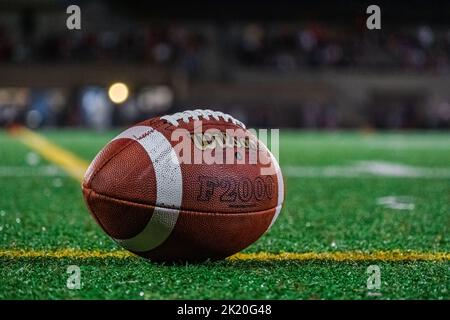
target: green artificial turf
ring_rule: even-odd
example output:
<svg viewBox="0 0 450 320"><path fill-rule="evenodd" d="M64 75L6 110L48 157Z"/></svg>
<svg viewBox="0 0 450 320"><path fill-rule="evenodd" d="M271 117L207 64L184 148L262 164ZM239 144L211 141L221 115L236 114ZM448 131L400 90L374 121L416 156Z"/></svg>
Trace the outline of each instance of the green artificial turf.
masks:
<svg viewBox="0 0 450 320"><path fill-rule="evenodd" d="M102 260L43 259L31 260L3 260L4 269L1 284L3 298L20 299L26 298L31 299L41 298L52 299L70 298L95 299L103 298L114 299L258 299L406 299L414 298L435 299L448 299L449 295L448 263L439 262L377 263L381 269L382 281L380 290L368 290L366 286L367 278L366 270L370 263L339 262L277 262L227 261L206 263L201 265L167 266L148 263L136 258L123 260L106 259ZM68 265L79 265L81 272L81 290L66 289Z"/></svg>
<svg viewBox="0 0 450 320"><path fill-rule="evenodd" d="M25 299L117 298L122 299L204 299L265 298L284 299L377 299L450 298L450 262L408 262L254 261L226 261L178 266L153 264L137 258L111 259L1 258L0 298ZM379 176L335 177L320 176L298 177L288 175L286 179L286 200L282 213L272 229L244 252L323 252L365 250L412 250L424 252L450 252L450 181L448 177L423 178ZM57 169L50 175L34 174L50 164L4 133L0 133L0 249L52 250L70 248L85 250L117 250L117 245L104 234L89 215L82 199L79 183ZM355 132L322 133L288 131L281 134L280 160L281 166L304 166L308 167L347 166L360 161L382 161L428 168L450 169L450 135L443 133L401 133L363 134ZM55 143L90 161L106 142L118 133L70 130L40 132ZM396 210L377 204L377 199L385 196L406 196L415 204L412 210ZM380 267L382 284L374 297L366 287L367 277L366 268L373 263ZM79 290L67 290L67 267L73 263L81 267L83 287Z"/></svg>

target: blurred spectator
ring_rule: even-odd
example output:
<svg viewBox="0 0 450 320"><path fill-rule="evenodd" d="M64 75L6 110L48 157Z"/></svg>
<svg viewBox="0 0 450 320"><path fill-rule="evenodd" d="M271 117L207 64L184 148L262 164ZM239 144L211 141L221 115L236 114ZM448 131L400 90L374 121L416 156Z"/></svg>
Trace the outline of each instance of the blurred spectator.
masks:
<svg viewBox="0 0 450 320"><path fill-rule="evenodd" d="M256 24L245 25L241 27L241 36L235 46L239 63L244 66L272 67L284 71L288 69L294 71L304 66L315 68L324 68L345 67L355 69L381 69L432 70L441 73L449 72L448 67L450 60L450 31L444 29L434 30L429 26L421 26L416 30L411 28L403 30L375 35L369 31L349 30L341 26L323 25L315 24L303 26L297 26L293 25L288 28L280 28L280 25L275 23L263 27Z"/></svg>
<svg viewBox="0 0 450 320"><path fill-rule="evenodd" d="M108 128L111 126L113 119L113 106L110 100L109 100L105 89L98 87L89 87L85 88L81 94L81 108L83 117L83 123L89 127L94 128L100 130Z"/></svg>

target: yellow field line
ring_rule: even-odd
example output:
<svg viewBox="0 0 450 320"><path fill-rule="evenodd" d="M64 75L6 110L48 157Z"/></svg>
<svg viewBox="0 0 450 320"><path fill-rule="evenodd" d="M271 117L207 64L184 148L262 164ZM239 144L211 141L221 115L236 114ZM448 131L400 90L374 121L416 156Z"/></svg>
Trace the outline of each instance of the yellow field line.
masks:
<svg viewBox="0 0 450 320"><path fill-rule="evenodd" d="M294 253L290 252L274 253L267 253L263 252L257 253L239 253L229 258L231 260L257 260L262 261L283 260L306 261L312 261L316 260L327 261L398 261L450 261L450 252L429 252L407 251L393 250L391 251L376 251L368 252L358 251L324 252L316 252Z"/></svg>
<svg viewBox="0 0 450 320"><path fill-rule="evenodd" d="M88 166L87 162L79 158L75 155L63 149L52 143L40 135L32 131L22 127L10 131L10 133L29 148L37 152L47 160L59 166L74 178L81 182L83 180L84 174Z"/></svg>
<svg viewBox="0 0 450 320"><path fill-rule="evenodd" d="M336 252L316 252L294 253L285 252L279 253L268 253L264 252L256 253L239 253L227 259L231 261L334 261L338 262L363 261L389 261L393 262L410 261L450 261L450 253L446 252L430 252L404 251L395 250L391 251L378 251L366 252L358 251ZM131 253L123 250L113 251L86 250L76 249L38 250L13 249L4 249L0 251L0 258L45 258L62 259L66 258L75 259L105 259L109 258L118 259L127 259L137 257Z"/></svg>
<svg viewBox="0 0 450 320"><path fill-rule="evenodd" d="M3 250L0 250L0 258L58 258L56 259L67 258L80 259L99 258L104 259L109 258L122 259L126 258L130 258L134 256L133 254L127 251L122 250L118 251L107 251L91 250L69 249L45 250L36 250L14 249L7 249Z"/></svg>
<svg viewBox="0 0 450 320"><path fill-rule="evenodd" d="M284 252L282 253L268 253L264 252L256 253L239 253L229 258L229 260L240 261L250 260L255 261L274 261L281 260L304 261L413 261L450 261L450 253L446 252L431 252L403 251L395 250L393 251L381 251L365 252L359 251L337 252L317 252L295 253ZM38 134L22 127L11 130L11 134L27 146L40 154L49 161L61 167L77 180L82 181L85 172L88 166L87 162L79 158L75 155L57 146ZM76 259L99 258L112 258L121 259L134 257L134 255L126 251L108 251L69 249L62 249L51 251L16 249L0 249L0 257L9 258L72 258Z"/></svg>

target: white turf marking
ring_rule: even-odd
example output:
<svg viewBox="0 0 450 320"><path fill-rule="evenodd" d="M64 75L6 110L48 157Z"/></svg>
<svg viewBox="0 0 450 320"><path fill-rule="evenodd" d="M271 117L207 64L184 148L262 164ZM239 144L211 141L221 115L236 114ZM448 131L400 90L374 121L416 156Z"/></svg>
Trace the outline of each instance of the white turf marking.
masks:
<svg viewBox="0 0 450 320"><path fill-rule="evenodd" d="M376 161L361 161L349 166L283 166L282 171L283 175L289 177L358 177L376 176L393 177L428 178L439 178L443 179L450 178L450 168L435 168L412 166L395 163ZM0 177L8 177L15 178L37 176L66 176L65 172L56 166L50 165L45 166L0 166Z"/></svg>
<svg viewBox="0 0 450 320"><path fill-rule="evenodd" d="M376 202L377 204L385 207L386 208L398 210L414 210L415 207L414 198L409 196L385 196L387 197L382 197L378 198Z"/></svg>
<svg viewBox="0 0 450 320"><path fill-rule="evenodd" d="M7 177L16 178L25 177L40 176L44 177L46 176L51 177L60 176L64 176L66 175L65 171L60 170L57 166L49 165L47 166L37 166L33 167L27 166L0 166L0 177Z"/></svg>
<svg viewBox="0 0 450 320"><path fill-rule="evenodd" d="M450 178L450 168L436 168L413 166L402 164L383 161L371 161L360 161L348 166L326 166L322 167L310 166L283 166L283 175L290 177L360 177L375 176L392 177L415 178Z"/></svg>
<svg viewBox="0 0 450 320"><path fill-rule="evenodd" d="M374 149L385 150L396 150L394 151L403 150L409 150L407 151L416 150L420 151L427 150L450 150L450 145L447 138L440 140L435 141L428 139L419 140L415 139L414 140L406 139L400 137L396 138L391 138L388 140L384 137L380 137L380 139L378 140L367 141L364 143L366 147Z"/></svg>

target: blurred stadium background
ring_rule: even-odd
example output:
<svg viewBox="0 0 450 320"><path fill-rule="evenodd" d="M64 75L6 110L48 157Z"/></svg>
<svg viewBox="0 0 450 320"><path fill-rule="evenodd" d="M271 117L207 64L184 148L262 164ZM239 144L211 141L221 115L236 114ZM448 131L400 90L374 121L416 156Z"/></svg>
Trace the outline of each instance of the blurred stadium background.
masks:
<svg viewBox="0 0 450 320"><path fill-rule="evenodd" d="M280 127L318 129L352 128L375 129L448 129L450 124L450 4L439 0L432 6L420 1L382 3L382 30L367 30L365 10L370 3L363 1L332 1L328 2L288 1L259 3L255 1L217 3L204 1L189 3L164 2L86 1L0 1L0 127L24 123L30 128L51 127L85 127L99 130L128 125L153 116L190 108L207 107L227 112L255 127ZM82 30L66 29L66 7L77 3L82 9ZM124 83L130 91L125 99L114 99L114 89L111 85L117 82Z"/></svg>

